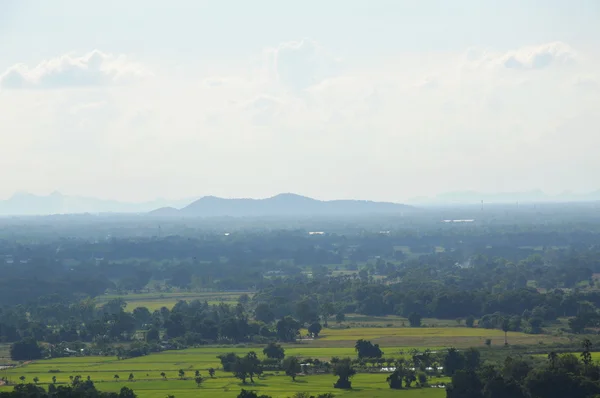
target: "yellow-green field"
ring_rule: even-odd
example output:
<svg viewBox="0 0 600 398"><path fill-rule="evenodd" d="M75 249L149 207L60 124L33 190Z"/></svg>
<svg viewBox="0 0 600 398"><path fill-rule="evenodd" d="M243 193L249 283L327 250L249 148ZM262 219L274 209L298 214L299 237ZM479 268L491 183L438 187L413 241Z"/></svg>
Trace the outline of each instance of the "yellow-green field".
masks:
<svg viewBox="0 0 600 398"><path fill-rule="evenodd" d="M100 306L112 299L121 298L126 301L127 305L125 309L130 312L137 307L146 307L151 311L157 310L163 307L172 308L179 300L192 301L194 300L207 301L210 305L223 303L236 305L239 296L243 293L235 292L157 292L153 293L147 293L116 295L105 295L95 299Z"/></svg>
<svg viewBox="0 0 600 398"><path fill-rule="evenodd" d="M214 397L235 397L243 386L276 397L287 397L298 391L305 391L313 394L333 391L334 375L310 375L302 377L295 383L278 372L267 374L253 386L244 386L229 373L223 372L217 356L231 351L241 356L254 350L262 358L262 346L247 347L217 346L207 346L178 351L168 351L147 356L123 360L112 357L76 357L37 361L24 366L0 371L0 375L13 383L19 383L22 375L28 383L38 376L40 385L50 383L55 375L58 383L69 383L69 376L81 375L84 379L90 376L100 390L116 391L126 384L134 389L141 398L164 398L169 393L181 398L202 395ZM284 345L286 355L327 360L333 357L355 357L354 346L355 341L362 338L381 343L385 358L398 358L409 355L410 350L414 348L422 350L428 348L435 351L452 346L479 346L485 350L484 339L491 338L493 344L503 344L504 335L503 331L461 327L433 328L410 328L393 327L381 328L324 329L319 339ZM358 374L354 379L352 391L334 391L336 395L360 397L385 397L400 394L412 397L445 397L444 389L426 387L397 392L389 389L385 380L387 375L383 373ZM559 338L542 335L532 336L519 333L508 333L508 339L511 344L527 342L534 345L539 341L555 341ZM194 371L199 370L206 378L207 368L217 368L217 378L207 380L199 389L193 381ZM181 369L186 372L186 380L179 380L177 372ZM131 372L135 377L133 382L126 381ZM431 385L448 380L430 380ZM166 381L160 376L163 371L166 375ZM13 388L5 385L0 391Z"/></svg>
<svg viewBox="0 0 600 398"><path fill-rule="evenodd" d="M299 377L297 382L292 382L290 378L279 372L268 373L254 384L244 385L229 373L217 370L216 379L208 379L199 389L193 380L195 370L199 370L203 376L208 377L207 369L213 367L219 369L220 363L216 355L227 352L235 352L242 355L251 349L208 347L204 348L165 352L144 357L122 360L118 360L114 357L61 358L36 362L28 365L0 372L0 375L13 383L19 383L20 376L25 376L25 382L32 382L34 377L38 377L40 385L51 383L54 375L57 379L57 383L69 383L69 376L81 375L84 380L88 375L100 390L109 391L117 391L124 385L131 387L142 398L164 397L168 394L174 395L178 398L205 395L213 397L235 397L241 388L251 389L276 397L287 397L298 391L305 391L313 394L333 391L332 385L335 381L334 375L311 375ZM399 393L389 389L386 381L387 373L375 373L371 374L358 374L353 380L353 391L335 391L336 395L360 397L390 397ZM425 387L403 391L408 397L445 397L444 389ZM314 350L293 347L286 350L287 355L322 356ZM344 354L349 352L335 349L326 353L327 349L318 349L324 357L329 357L333 354ZM449 381L443 378L430 379L430 385ZM186 372L185 380L179 379L178 372L180 368ZM133 382L126 381L131 372L135 377ZM0 391L11 390L11 386L0 387ZM166 380L160 375L163 371L166 375ZM114 375L119 375L119 379L115 379Z"/></svg>
<svg viewBox="0 0 600 398"><path fill-rule="evenodd" d="M262 358L262 346L207 346L177 351L167 351L142 357L120 360L115 357L73 357L39 361L11 369L0 371L0 375L13 383L20 383L20 376L25 376L25 382L31 382L37 376L41 385L50 383L55 375L58 383L69 383L69 376L90 377L100 390L117 391L125 384L134 389L140 398L164 398L169 393L179 398L203 395L214 397L235 397L242 387L277 397L288 397L299 391L306 391L312 394L329 392L350 397L391 397L399 394L410 397L445 397L444 389L437 388L416 388L405 391L393 391L388 388L385 373L360 374L353 378L353 391L333 391L334 375L310 375L299 378L295 383L281 373L275 372L267 374L254 385L244 386L230 374L222 371L218 355L231 352L241 355L253 350ZM480 347L485 349L485 339L492 339L492 345L504 344L504 332L496 330L460 327L417 328L401 327L357 327L349 328L323 329L318 339L284 345L286 355L327 360L333 357L355 357L354 347L355 341L362 338L380 344L386 358L398 358L409 355L410 350L414 348L421 350L428 348L435 351L450 347ZM521 333L508 333L508 339L511 344L537 344L541 341L551 343L562 339L545 335L528 335ZM201 387L197 387L193 379L194 372L198 369L205 378L210 367L217 369L217 378L207 380ZM186 380L180 380L177 373L182 368L186 373ZM135 377L133 382L126 381L131 372ZM448 380L430 380L431 385ZM12 386L2 386L0 391L10 390ZM600 354L594 354L594 359L600 359ZM163 371L166 375L166 380L160 375Z"/></svg>
<svg viewBox="0 0 600 398"><path fill-rule="evenodd" d="M417 328L403 327L359 328L335 329L324 329L318 339L310 343L315 347L353 347L356 340L363 338L379 344L383 347L389 346L399 347L484 347L486 339L491 339L493 345L504 345L504 334L501 330L476 328L458 327ZM563 341L567 342L568 338L545 335L531 335L518 332L509 332L507 337L510 344L523 344L536 345L541 342L546 343Z"/></svg>
<svg viewBox="0 0 600 398"><path fill-rule="evenodd" d="M173 395L177 398L204 396L220 398L232 398L237 396L242 388L252 390L278 398L290 397L297 392L307 392L314 394L332 392L337 396L342 396L352 398L396 397L400 395L412 398L442 398L446 396L444 388L425 387L399 391L395 390L390 390L386 382L387 374L383 373L376 374L358 374L352 380L353 390L336 390L331 387L336 379L333 375L319 375L299 376L295 383L288 377L281 375L268 375L256 380L254 385L250 384L244 385L238 380L228 375L218 375L213 379L208 379L198 388L191 376L186 379L151 380L95 382L96 386L100 391L112 391L117 392L124 386L131 387L140 398L164 398L168 395ZM429 383L447 382L449 379L431 379ZM0 387L0 391L5 391L11 389L7 387Z"/></svg>

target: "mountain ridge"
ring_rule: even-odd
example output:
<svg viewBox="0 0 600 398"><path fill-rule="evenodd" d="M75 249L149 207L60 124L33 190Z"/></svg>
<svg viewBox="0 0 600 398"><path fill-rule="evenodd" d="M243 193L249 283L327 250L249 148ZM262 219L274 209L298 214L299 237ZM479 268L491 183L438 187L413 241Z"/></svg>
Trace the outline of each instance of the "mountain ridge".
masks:
<svg viewBox="0 0 600 398"><path fill-rule="evenodd" d="M0 216L22 216L89 213L145 213L154 209L167 206L182 207L197 199L193 198L174 200L159 199L137 203L77 196L64 195L57 191L55 191L47 195L38 195L20 191L15 193L7 199L0 201Z"/></svg>
<svg viewBox="0 0 600 398"><path fill-rule="evenodd" d="M272 197L260 199L244 198L221 198L214 196L207 196L200 198L179 210L168 208L160 208L148 213L153 216L207 217L221 216L238 217L282 216L355 215L380 214L400 214L405 211L415 209L411 206L397 203L360 200L335 200L325 201L291 193L282 193Z"/></svg>

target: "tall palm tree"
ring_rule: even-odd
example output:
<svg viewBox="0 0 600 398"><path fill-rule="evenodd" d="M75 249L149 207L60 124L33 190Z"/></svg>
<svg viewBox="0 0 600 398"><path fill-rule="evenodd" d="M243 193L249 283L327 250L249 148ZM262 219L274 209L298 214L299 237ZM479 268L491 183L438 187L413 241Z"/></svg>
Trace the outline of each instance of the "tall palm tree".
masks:
<svg viewBox="0 0 600 398"><path fill-rule="evenodd" d="M505 346L509 345L508 344L507 339L507 333L509 330L510 323L508 318L504 318L502 321L502 323L501 327L505 334Z"/></svg>
<svg viewBox="0 0 600 398"><path fill-rule="evenodd" d="M555 369L557 358L558 360L558 356L556 352L553 351L548 354L548 359L551 369Z"/></svg>

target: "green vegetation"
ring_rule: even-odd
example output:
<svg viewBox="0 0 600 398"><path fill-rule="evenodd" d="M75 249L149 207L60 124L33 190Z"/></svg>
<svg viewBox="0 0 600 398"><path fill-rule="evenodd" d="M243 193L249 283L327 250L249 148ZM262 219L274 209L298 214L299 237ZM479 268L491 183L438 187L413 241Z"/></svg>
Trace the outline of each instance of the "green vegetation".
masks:
<svg viewBox="0 0 600 398"><path fill-rule="evenodd" d="M521 392L534 398L555 375L570 387L596 393L596 381L589 374L598 355L592 352L600 322L600 250L597 245L600 220L573 214L525 214L517 220L500 213L471 225L438 224L442 215L433 211L400 219L346 220L320 220L307 231L332 230L314 236L292 222L283 229L238 227L224 235L222 226L209 228L193 223L169 237L145 236L143 226L123 228L124 233L110 238L68 238L39 232L41 226L4 224L0 231L0 268L0 333L2 364L16 365L0 369L1 390L26 389L65 387L128 394L130 386L140 397L202 395L235 397L244 389L248 398L255 392L279 398L297 393L378 397L398 393L409 396L495 396L488 391ZM508 363L527 368L520 380L513 377ZM61 231L79 232L83 237L81 224L66 222ZM580 342L588 338L583 354L573 357L563 353L580 352ZM451 380L452 388L433 387ZM86 227L102 230L106 226L91 224Z"/></svg>
<svg viewBox="0 0 600 398"><path fill-rule="evenodd" d="M128 293L124 295L114 294L101 296L96 301L99 307L113 299L122 299L126 302L125 311L132 311L136 308L141 307L147 308L151 311L160 310L163 306L171 310L177 302L181 300L191 301L194 300L206 301L209 305L216 305L220 304L235 305L237 301L242 293L228 292L188 292L163 292L159 291L150 293Z"/></svg>

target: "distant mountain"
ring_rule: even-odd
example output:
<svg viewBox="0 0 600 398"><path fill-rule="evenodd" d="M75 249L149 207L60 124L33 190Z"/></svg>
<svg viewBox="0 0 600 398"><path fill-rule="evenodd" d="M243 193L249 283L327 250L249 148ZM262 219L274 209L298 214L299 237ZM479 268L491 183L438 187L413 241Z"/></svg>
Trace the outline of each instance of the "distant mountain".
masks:
<svg viewBox="0 0 600 398"><path fill-rule="evenodd" d="M173 207L162 207L157 209L156 209L149 212L148 214L155 216L167 217L170 216L179 216L181 211Z"/></svg>
<svg viewBox="0 0 600 398"><path fill-rule="evenodd" d="M450 192L441 194L431 198L423 197L415 198L409 201L409 203L418 204L444 205L465 204L479 204L482 200L486 203L491 203L502 204L519 202L524 203L569 202L600 201L600 190L587 193L579 193L565 192L555 195L549 195L540 190L531 190L533 191L519 192L489 193L484 193L473 191Z"/></svg>
<svg viewBox="0 0 600 398"><path fill-rule="evenodd" d="M169 208L161 208L149 213L154 216L205 217L216 217L220 216L243 217L272 216L312 216L351 215L384 214L398 214L414 208L407 205L385 202L362 201L356 200L342 200L322 201L294 194L281 194L267 199L228 199L211 196L204 197L197 200L180 210Z"/></svg>
<svg viewBox="0 0 600 398"><path fill-rule="evenodd" d="M89 213L146 213L154 209L167 206L180 207L186 206L197 198L171 201L162 199L140 203L131 203L83 197L62 195L60 192L54 192L47 196L30 194L30 193L19 192L5 200L0 200L0 216L15 215L39 215L62 214Z"/></svg>

